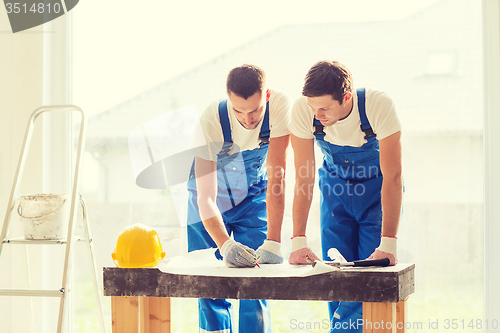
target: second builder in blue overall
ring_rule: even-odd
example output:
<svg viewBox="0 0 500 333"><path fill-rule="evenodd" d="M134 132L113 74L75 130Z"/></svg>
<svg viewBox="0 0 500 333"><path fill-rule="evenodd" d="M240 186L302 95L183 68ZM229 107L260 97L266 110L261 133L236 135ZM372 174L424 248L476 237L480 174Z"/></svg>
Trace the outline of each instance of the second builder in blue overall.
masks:
<svg viewBox="0 0 500 333"><path fill-rule="evenodd" d="M323 259L328 260L327 252L331 248L337 248L348 261L371 258L376 259L388 257L394 266L397 262L397 235L402 205L403 186L401 160L401 127L391 98L384 92L367 88L354 90L351 72L343 65L334 61L320 61L307 72L301 98L294 103L290 126L292 147L294 151L296 178L293 212L294 238L306 248L305 235L308 214L311 203L315 172L314 141L316 141L324 156L322 165L318 168L320 196L320 221ZM329 302L331 331L362 332L362 303ZM303 258L303 265L308 262Z"/></svg>
<svg viewBox="0 0 500 333"><path fill-rule="evenodd" d="M205 111L200 118L201 129L198 135L202 135L206 145L194 150L196 156L188 184L189 195L188 208L188 251L212 248L218 248L215 255L229 267L255 267L257 263L278 264L284 262L281 250L281 228L284 210L284 188L286 153L289 142L289 126L291 102L288 96L278 91L267 89L264 71L254 65L244 65L231 70L227 79L227 89L228 99L213 102ZM231 303L224 299L199 299L200 332L232 333ZM267 333L272 331L267 300L240 300L239 313L239 333Z"/></svg>

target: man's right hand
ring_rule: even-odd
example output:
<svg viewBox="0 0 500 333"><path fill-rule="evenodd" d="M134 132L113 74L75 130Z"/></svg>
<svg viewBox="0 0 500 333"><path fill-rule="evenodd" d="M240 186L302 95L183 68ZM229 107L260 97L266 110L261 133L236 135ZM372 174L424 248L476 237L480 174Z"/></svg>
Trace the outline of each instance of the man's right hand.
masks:
<svg viewBox="0 0 500 333"><path fill-rule="evenodd" d="M306 236L296 236L292 238L292 251L289 258L289 263L293 265L305 265L312 263L308 260L320 260L307 245L307 240Z"/></svg>
<svg viewBox="0 0 500 333"><path fill-rule="evenodd" d="M231 268L251 267L255 267L257 262L257 256L254 250L242 244L231 239L229 239L224 243L220 249L221 255L223 256L223 260L226 265Z"/></svg>

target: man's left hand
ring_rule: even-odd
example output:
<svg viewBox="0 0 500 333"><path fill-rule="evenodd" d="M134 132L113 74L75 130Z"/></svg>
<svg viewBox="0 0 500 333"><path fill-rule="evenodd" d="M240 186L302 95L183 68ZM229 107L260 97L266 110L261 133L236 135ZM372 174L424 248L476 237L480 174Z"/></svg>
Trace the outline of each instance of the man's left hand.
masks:
<svg viewBox="0 0 500 333"><path fill-rule="evenodd" d="M283 255L281 249L281 244L278 242L272 240L266 239L262 245L256 250L256 254L259 258L257 262L260 264L279 264L283 263Z"/></svg>
<svg viewBox="0 0 500 333"><path fill-rule="evenodd" d="M292 237L292 251L289 258L289 263L293 265L307 265L311 264L310 260L314 261L316 260L320 260L314 253L311 248L307 246L307 239L305 235L297 236Z"/></svg>
<svg viewBox="0 0 500 333"><path fill-rule="evenodd" d="M378 248L372 253L368 259L377 259L390 258L390 265L392 266L396 265L398 261L397 258L397 238L393 237L383 236L382 235L380 244Z"/></svg>

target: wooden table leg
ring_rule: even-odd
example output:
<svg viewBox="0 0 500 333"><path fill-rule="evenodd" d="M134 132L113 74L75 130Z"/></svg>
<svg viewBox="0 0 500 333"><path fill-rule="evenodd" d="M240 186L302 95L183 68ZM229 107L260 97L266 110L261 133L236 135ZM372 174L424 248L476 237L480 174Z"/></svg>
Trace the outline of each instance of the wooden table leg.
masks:
<svg viewBox="0 0 500 333"><path fill-rule="evenodd" d="M139 310L140 333L171 333L171 312L170 310L171 302L170 298L162 297L139 297L139 301L140 305Z"/></svg>
<svg viewBox="0 0 500 333"><path fill-rule="evenodd" d="M111 304L112 310L112 333L171 333L171 323L170 298L156 297L136 297L112 296L112 300Z"/></svg>
<svg viewBox="0 0 500 333"><path fill-rule="evenodd" d="M363 302L363 333L379 333L383 332L398 333L405 333L406 314L405 307L406 299L396 303Z"/></svg>
<svg viewBox="0 0 500 333"><path fill-rule="evenodd" d="M132 297L112 296L111 302L112 322L112 333L138 333L138 297Z"/></svg>
<svg viewBox="0 0 500 333"><path fill-rule="evenodd" d="M406 299L405 299L397 303L396 304L396 321L397 333L405 333L405 326L407 322Z"/></svg>

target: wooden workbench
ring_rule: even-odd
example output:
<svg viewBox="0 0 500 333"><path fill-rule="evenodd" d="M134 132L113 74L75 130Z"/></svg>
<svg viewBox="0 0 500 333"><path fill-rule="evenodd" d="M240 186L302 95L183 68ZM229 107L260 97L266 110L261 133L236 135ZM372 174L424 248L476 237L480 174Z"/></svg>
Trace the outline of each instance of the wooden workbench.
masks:
<svg viewBox="0 0 500 333"><path fill-rule="evenodd" d="M234 277L191 275L184 275L165 273L156 268L142 268L126 269L114 267L105 267L103 275L104 295L112 297L112 318L113 332L120 333L138 332L163 333L170 333L170 297L197 298L259 299L280 300L309 300L363 302L363 332L405 332L405 299L414 292L414 264L399 264L395 266L380 268L353 268L305 277Z"/></svg>

